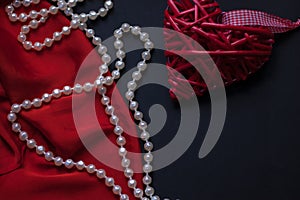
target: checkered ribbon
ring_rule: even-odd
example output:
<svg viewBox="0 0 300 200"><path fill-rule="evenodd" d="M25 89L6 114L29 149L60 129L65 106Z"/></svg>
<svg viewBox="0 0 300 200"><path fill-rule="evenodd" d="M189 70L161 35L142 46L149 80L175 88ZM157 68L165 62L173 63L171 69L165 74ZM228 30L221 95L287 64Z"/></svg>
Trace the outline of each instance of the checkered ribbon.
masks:
<svg viewBox="0 0 300 200"><path fill-rule="evenodd" d="M269 14L264 12L252 10L236 10L234 11L224 12L222 16L222 23L227 25L242 26L263 26L269 29L271 32L276 33L281 33L289 31L298 28L300 25L300 19L296 22L287 19L283 19L274 15Z"/></svg>

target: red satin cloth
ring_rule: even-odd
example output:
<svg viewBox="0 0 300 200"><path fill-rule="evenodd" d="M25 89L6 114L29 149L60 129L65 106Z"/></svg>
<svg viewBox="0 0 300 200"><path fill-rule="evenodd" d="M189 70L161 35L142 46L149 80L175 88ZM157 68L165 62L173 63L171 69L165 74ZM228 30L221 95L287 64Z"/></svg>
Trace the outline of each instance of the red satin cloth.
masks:
<svg viewBox="0 0 300 200"><path fill-rule="evenodd" d="M0 14L1 23L0 30L0 138L0 199L41 199L45 200L62 199L71 199L75 200L88 199L100 199L104 200L119 199L105 184L94 175L90 175L84 172L80 172L75 169L70 170L63 167L56 167L53 162L48 162L33 151L26 148L25 143L21 142L16 134L11 132L11 126L6 117L13 103L20 103L25 99L31 99L41 97L44 92L51 93L54 88L61 88L65 85L73 85L76 74L82 62L93 47L81 31L77 30L73 31L70 36L64 37L63 41L54 44L52 48L40 52L32 51L25 51L22 46L16 39L21 26L20 22L12 23L8 20L2 4ZM124 193L129 194L130 199L134 199L132 192L127 186L127 181L122 172L110 168L101 163L88 152L82 143L76 131L72 114L72 97L68 96L54 101L39 109L34 109L21 113L19 122L31 138L35 138L39 144L44 145L47 149L64 158L71 158L75 161L83 160L87 164L94 163L96 167L105 169L108 176L114 177L116 184L121 185ZM30 35L30 41L40 41L49 36L55 31L60 30L62 26L70 24L68 19L61 15L49 18L46 25ZM113 128L108 119L100 102L100 98L96 96L96 106L98 119L107 136L111 141L115 142L116 136L112 133ZM120 158L117 152L110 150L107 143L98 138L98 145L107 150L101 153L120 164ZM128 137L126 147L133 152L139 152L140 148L137 138ZM88 137L97 132L97 125L87 123L87 127L80 127ZM94 77L87 77L87 81L94 81L98 72L99 60L94 60L89 63L94 71ZM142 175L138 174L134 176L138 181L138 186L142 187L141 181ZM49 3L44 1L36 7L48 7ZM134 161L135 167L140 167L142 160ZM119 106L128 109L123 101ZM86 98L83 93L80 98ZM80 105L77 109L83 109Z"/></svg>

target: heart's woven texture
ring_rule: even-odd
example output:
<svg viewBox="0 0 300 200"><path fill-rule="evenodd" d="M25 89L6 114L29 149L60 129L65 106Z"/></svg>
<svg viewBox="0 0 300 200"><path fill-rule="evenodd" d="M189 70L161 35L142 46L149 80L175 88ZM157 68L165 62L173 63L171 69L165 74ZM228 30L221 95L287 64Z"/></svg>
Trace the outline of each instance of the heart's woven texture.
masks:
<svg viewBox="0 0 300 200"><path fill-rule="evenodd" d="M195 55L198 59L203 54L209 54L215 63L220 73L225 85L230 85L236 82L247 79L251 75L261 68L264 63L268 60L272 50L272 45L274 42L274 35L270 30L264 27L236 26L221 24L222 12L218 3L213 0L168 0L168 7L165 13L165 27L182 33L196 40L206 51L195 49L199 56ZM169 70L169 81L172 87L171 94L174 97L175 92L183 97L188 97L194 92L199 96L203 95L207 90L209 83L205 82L201 76L192 65L178 55L166 51L166 55L168 59L167 65L183 75L186 79L181 78L174 70ZM166 50L175 48L185 54L193 53L185 47L190 45L185 41L174 41L171 35L165 35ZM201 60L201 66L207 71L211 70L206 64L205 60ZM185 86L188 82L195 91L188 90Z"/></svg>

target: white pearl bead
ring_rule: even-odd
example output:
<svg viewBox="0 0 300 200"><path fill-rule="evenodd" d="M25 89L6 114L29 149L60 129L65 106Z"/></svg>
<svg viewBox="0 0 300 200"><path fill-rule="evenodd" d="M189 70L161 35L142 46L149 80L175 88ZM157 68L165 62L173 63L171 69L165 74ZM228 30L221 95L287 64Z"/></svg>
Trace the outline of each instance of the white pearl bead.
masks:
<svg viewBox="0 0 300 200"><path fill-rule="evenodd" d="M63 35L59 32L54 32L53 34L53 38L56 42L57 41L61 40L62 36Z"/></svg>
<svg viewBox="0 0 300 200"><path fill-rule="evenodd" d="M147 41L144 45L145 49L150 50L154 48L154 44L150 41Z"/></svg>
<svg viewBox="0 0 300 200"><path fill-rule="evenodd" d="M40 0L32 0L32 3L36 4L40 3Z"/></svg>
<svg viewBox="0 0 300 200"><path fill-rule="evenodd" d="M101 99L101 103L104 105L108 104L110 102L110 98L106 96L105 96Z"/></svg>
<svg viewBox="0 0 300 200"><path fill-rule="evenodd" d="M77 94L81 93L83 89L81 85L80 84L76 84L74 87L74 90Z"/></svg>
<svg viewBox="0 0 300 200"><path fill-rule="evenodd" d="M15 113L19 113L21 110L21 106L18 104L13 104L11 107L11 111Z"/></svg>
<svg viewBox="0 0 300 200"><path fill-rule="evenodd" d="M10 5L8 5L5 7L5 11L8 13L10 13L14 11L14 7Z"/></svg>
<svg viewBox="0 0 300 200"><path fill-rule="evenodd" d="M29 17L33 19L37 18L38 14L39 13L35 10L31 10L29 14Z"/></svg>
<svg viewBox="0 0 300 200"><path fill-rule="evenodd" d="M134 116L135 119L137 120L141 120L143 117L143 113L139 111L135 111Z"/></svg>
<svg viewBox="0 0 300 200"><path fill-rule="evenodd" d="M136 180L132 179L128 181L128 187L131 188L135 188L137 183L136 184Z"/></svg>
<svg viewBox="0 0 300 200"><path fill-rule="evenodd" d="M85 23L80 23L78 27L79 27L80 30L85 30L87 28L87 24Z"/></svg>
<svg viewBox="0 0 300 200"><path fill-rule="evenodd" d="M105 184L110 187L114 185L114 179L110 177L107 177L105 181Z"/></svg>
<svg viewBox="0 0 300 200"><path fill-rule="evenodd" d="M19 18L20 21L23 22L27 21L27 15L24 13L20 13Z"/></svg>
<svg viewBox="0 0 300 200"><path fill-rule="evenodd" d="M151 151L153 148L153 144L152 143L148 141L148 143L147 141L144 145L144 149L148 151Z"/></svg>
<svg viewBox="0 0 300 200"><path fill-rule="evenodd" d="M69 35L70 33L71 32L69 27L65 26L62 28L62 33L65 35Z"/></svg>
<svg viewBox="0 0 300 200"><path fill-rule="evenodd" d="M13 0L13 6L17 8L21 6L22 4L23 3L19 0L15 0L14 2Z"/></svg>
<svg viewBox="0 0 300 200"><path fill-rule="evenodd" d="M153 196L152 195L151 200L160 200L160 197L156 195L157 196ZM165 198L165 200L166 200L166 199Z"/></svg>
<svg viewBox="0 0 300 200"><path fill-rule="evenodd" d="M13 13L9 15L9 20L13 22L16 22L18 19L17 14Z"/></svg>
<svg viewBox="0 0 300 200"><path fill-rule="evenodd" d="M115 125L119 122L119 118L117 116L113 115L110 117L110 120L111 124Z"/></svg>
<svg viewBox="0 0 300 200"><path fill-rule="evenodd" d="M122 191L121 187L119 185L115 185L114 187L113 185L113 193L116 194L120 194Z"/></svg>
<svg viewBox="0 0 300 200"><path fill-rule="evenodd" d="M106 114L111 115L114 113L114 107L110 105L106 107L105 110Z"/></svg>
<svg viewBox="0 0 300 200"><path fill-rule="evenodd" d="M46 17L41 17L39 21L39 23L45 23L47 19Z"/></svg>
<svg viewBox="0 0 300 200"><path fill-rule="evenodd" d="M123 193L120 197L120 200L129 200L129 199L128 195L124 194Z"/></svg>
<svg viewBox="0 0 300 200"><path fill-rule="evenodd" d="M123 23L121 27L124 32L129 32L130 30L130 25L127 23Z"/></svg>
<svg viewBox="0 0 300 200"><path fill-rule="evenodd" d="M78 27L80 23L78 20L71 20L70 25L73 29L79 28Z"/></svg>
<svg viewBox="0 0 300 200"><path fill-rule="evenodd" d="M139 80L142 78L142 74L138 71L136 71L132 73L132 77L133 79L138 81Z"/></svg>
<svg viewBox="0 0 300 200"><path fill-rule="evenodd" d="M134 26L131 30L132 34L134 35L138 35L140 33L141 29L140 27L136 26Z"/></svg>
<svg viewBox="0 0 300 200"><path fill-rule="evenodd" d="M89 19L94 20L98 17L97 12L96 12L93 10L89 12Z"/></svg>
<svg viewBox="0 0 300 200"><path fill-rule="evenodd" d="M65 1L58 1L58 3L57 4L59 9L61 10L65 10L67 7L67 5Z"/></svg>
<svg viewBox="0 0 300 200"><path fill-rule="evenodd" d="M19 137L20 140L23 141L27 140L28 139L28 135L25 131L21 131L23 132L20 132Z"/></svg>
<svg viewBox="0 0 300 200"><path fill-rule="evenodd" d="M90 164L89 164L86 169L88 173L94 173L96 169L95 166L96 165Z"/></svg>
<svg viewBox="0 0 300 200"><path fill-rule="evenodd" d="M104 8L100 8L99 10L99 14L101 17L105 17L107 13L107 10Z"/></svg>
<svg viewBox="0 0 300 200"><path fill-rule="evenodd" d="M119 136L116 141L119 146L124 146L126 144L126 140L123 136Z"/></svg>
<svg viewBox="0 0 300 200"><path fill-rule="evenodd" d="M31 149L35 148L36 144L36 141L33 139L29 139L31 140L27 140L27 147Z"/></svg>
<svg viewBox="0 0 300 200"><path fill-rule="evenodd" d="M119 148L119 155L121 156L125 156L127 154L127 150L123 147Z"/></svg>
<svg viewBox="0 0 300 200"><path fill-rule="evenodd" d="M26 41L26 35L22 33L21 32L18 36L18 40L19 42L23 42Z"/></svg>
<svg viewBox="0 0 300 200"><path fill-rule="evenodd" d="M113 2L110 0L106 1L105 1L104 5L106 9L112 9L113 7Z"/></svg>
<svg viewBox="0 0 300 200"><path fill-rule="evenodd" d="M44 43L45 46L50 47L51 47L53 43L53 39L49 38L45 38Z"/></svg>
<svg viewBox="0 0 300 200"><path fill-rule="evenodd" d="M116 40L114 43L114 47L117 49L119 49L123 48L124 44L121 40Z"/></svg>
<svg viewBox="0 0 300 200"><path fill-rule="evenodd" d="M30 28L35 29L38 27L38 21L34 19L35 20L31 20L29 24Z"/></svg>
<svg viewBox="0 0 300 200"><path fill-rule="evenodd" d="M38 108L39 107L43 104L42 103L41 99L35 98L32 103L34 107Z"/></svg>
<svg viewBox="0 0 300 200"><path fill-rule="evenodd" d="M51 101L51 95L50 95L47 93L46 93L42 96L42 100L47 103Z"/></svg>
<svg viewBox="0 0 300 200"><path fill-rule="evenodd" d="M39 13L40 13L41 16L45 17L49 14L48 13L47 9L43 8L44 9L41 9Z"/></svg>
<svg viewBox="0 0 300 200"><path fill-rule="evenodd" d="M113 79L117 79L120 78L120 72L118 70L114 70L112 73L112 75Z"/></svg>
<svg viewBox="0 0 300 200"><path fill-rule="evenodd" d="M45 151L45 148L42 146L37 146L36 148L36 152L38 155L42 155Z"/></svg>
<svg viewBox="0 0 300 200"><path fill-rule="evenodd" d="M68 3L70 7L74 7L76 5L77 1L78 0L69 0Z"/></svg>
<svg viewBox="0 0 300 200"><path fill-rule="evenodd" d="M15 113L9 113L7 117L8 121L13 122L17 119L17 117Z"/></svg>
<svg viewBox="0 0 300 200"><path fill-rule="evenodd" d="M121 29L118 29L114 31L114 34L115 38L119 39L120 38L123 36L123 33Z"/></svg>
<svg viewBox="0 0 300 200"><path fill-rule="evenodd" d="M114 133L117 135L121 135L123 132L123 130L121 126L116 126L114 129Z"/></svg>
<svg viewBox="0 0 300 200"><path fill-rule="evenodd" d="M98 178L103 179L101 178L105 178L106 174L106 172L102 169L98 169L100 170L97 170L96 174Z"/></svg>
<svg viewBox="0 0 300 200"><path fill-rule="evenodd" d="M130 90L135 90L137 86L136 82L134 81L129 81L127 85L127 88Z"/></svg>
<svg viewBox="0 0 300 200"><path fill-rule="evenodd" d="M145 190L145 194L148 196L152 196L154 193L154 188L153 188L149 186L147 186Z"/></svg>
<svg viewBox="0 0 300 200"><path fill-rule="evenodd" d="M88 16L84 13L81 13L79 16L80 21L82 22L86 22L88 20Z"/></svg>
<svg viewBox="0 0 300 200"><path fill-rule="evenodd" d="M43 47L43 45L39 42L35 42L34 45L34 49L38 51L41 51Z"/></svg>
<svg viewBox="0 0 300 200"><path fill-rule="evenodd" d="M83 87L83 90L86 92L91 92L93 89L93 84L89 83L85 83Z"/></svg>
<svg viewBox="0 0 300 200"><path fill-rule="evenodd" d="M85 165L83 161L78 161L76 164L76 168L79 170L83 170L85 167Z"/></svg>
<svg viewBox="0 0 300 200"><path fill-rule="evenodd" d="M142 58L145 60L150 60L151 59L151 55L150 52L146 51L142 53Z"/></svg>
<svg viewBox="0 0 300 200"><path fill-rule="evenodd" d="M107 50L107 47L103 45L100 45L98 49L98 53L101 55L102 55L106 54Z"/></svg>
<svg viewBox="0 0 300 200"><path fill-rule="evenodd" d="M141 133L141 134L140 138L144 141L148 140L150 138L150 134L148 132L144 131Z"/></svg>
<svg viewBox="0 0 300 200"><path fill-rule="evenodd" d="M18 123L13 123L12 126L12 130L15 132L19 132L21 129L21 125Z"/></svg>
<svg viewBox="0 0 300 200"><path fill-rule="evenodd" d="M98 90L98 92L100 95L104 95L105 94L107 90L106 87L99 87Z"/></svg>
<svg viewBox="0 0 300 200"><path fill-rule="evenodd" d="M135 189L134 190L134 196L138 198L141 198L143 195L143 190L139 189L141 188L137 188Z"/></svg>
<svg viewBox="0 0 300 200"><path fill-rule="evenodd" d="M86 36L89 38L93 37L95 33L93 29L87 29L86 32Z"/></svg>
<svg viewBox="0 0 300 200"><path fill-rule="evenodd" d="M104 64L100 66L99 69L100 73L103 74L107 73L108 71L108 66L105 64Z"/></svg>
<svg viewBox="0 0 300 200"><path fill-rule="evenodd" d="M64 11L65 15L68 16L72 15L73 11L73 9L69 7L67 7Z"/></svg>
<svg viewBox="0 0 300 200"><path fill-rule="evenodd" d="M132 177L133 175L133 170L129 168L126 168L124 171L124 175L128 178Z"/></svg>
<svg viewBox="0 0 300 200"><path fill-rule="evenodd" d="M105 53L102 57L102 61L105 63L110 63L111 62L111 58L110 55L106 54Z"/></svg>
<svg viewBox="0 0 300 200"><path fill-rule="evenodd" d="M62 97L61 96L61 90L57 89L54 89L52 93L52 96L56 98Z"/></svg>
<svg viewBox="0 0 300 200"><path fill-rule="evenodd" d="M52 6L49 7L49 12L53 15L57 14L58 10L58 8L52 5Z"/></svg>
<svg viewBox="0 0 300 200"><path fill-rule="evenodd" d="M143 33L145 32L141 33L140 34L140 40L144 42L146 42L149 38L149 34L147 33Z"/></svg>
<svg viewBox="0 0 300 200"><path fill-rule="evenodd" d="M22 104L22 107L25 109L30 109L32 105L31 103L32 102L28 100L24 100Z"/></svg>
<svg viewBox="0 0 300 200"><path fill-rule="evenodd" d="M45 158L47 161L51 161L53 158L53 153L49 151L45 153Z"/></svg>
<svg viewBox="0 0 300 200"><path fill-rule="evenodd" d="M63 91L64 94L66 95L70 95L72 92L72 88L69 86L64 86Z"/></svg>
<svg viewBox="0 0 300 200"><path fill-rule="evenodd" d="M128 100L132 100L134 97L134 93L131 91L127 91L125 94L126 99Z"/></svg>
<svg viewBox="0 0 300 200"><path fill-rule="evenodd" d="M27 50L33 49L32 48L32 42L28 41L26 41L23 43L23 47Z"/></svg>
<svg viewBox="0 0 300 200"><path fill-rule="evenodd" d="M92 43L95 45L100 45L101 43L101 38L99 37L93 37Z"/></svg>
<svg viewBox="0 0 300 200"><path fill-rule="evenodd" d="M54 164L57 166L61 166L63 163L63 159L60 157L55 157L54 160Z"/></svg>
<svg viewBox="0 0 300 200"><path fill-rule="evenodd" d="M147 66L148 65L144 62L142 61L137 64L137 68L142 71L146 70Z"/></svg>
<svg viewBox="0 0 300 200"><path fill-rule="evenodd" d="M116 68L121 70L122 69L125 67L125 63L122 61L117 61L115 65Z"/></svg>
<svg viewBox="0 0 300 200"><path fill-rule="evenodd" d="M139 124L139 128L142 130L146 129L148 126L146 122L144 121L140 121Z"/></svg>
<svg viewBox="0 0 300 200"><path fill-rule="evenodd" d="M30 29L28 25L23 25L21 28L21 32L26 34L29 33Z"/></svg>
<svg viewBox="0 0 300 200"><path fill-rule="evenodd" d="M153 155L150 153L146 153L144 156L144 160L147 162L152 162L153 160Z"/></svg>
<svg viewBox="0 0 300 200"><path fill-rule="evenodd" d="M113 78L111 76L107 76L105 79L105 84L108 85L112 85L113 83Z"/></svg>
<svg viewBox="0 0 300 200"><path fill-rule="evenodd" d="M73 160L69 159L67 159L64 164L66 168L71 169L74 165L74 164Z"/></svg>
<svg viewBox="0 0 300 200"><path fill-rule="evenodd" d="M120 60L121 59L125 58L126 54L123 50L118 50L116 53L116 58L117 56Z"/></svg>

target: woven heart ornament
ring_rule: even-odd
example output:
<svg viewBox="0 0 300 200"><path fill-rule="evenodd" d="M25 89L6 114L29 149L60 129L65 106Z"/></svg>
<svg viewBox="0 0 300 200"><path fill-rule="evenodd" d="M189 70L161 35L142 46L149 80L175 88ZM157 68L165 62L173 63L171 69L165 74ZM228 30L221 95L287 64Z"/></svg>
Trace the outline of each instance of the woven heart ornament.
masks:
<svg viewBox="0 0 300 200"><path fill-rule="evenodd" d="M211 70L205 60L201 60L201 54L209 54L216 65L226 86L242 80L246 80L251 74L257 72L270 57L274 40L274 33L279 33L288 31L297 28L300 24L300 20L297 22L293 22L268 14L259 11L243 10L224 12L220 9L219 4L213 0L183 0L179 1L175 0L168 0L168 7L165 13L165 28L171 29L184 34L196 41L203 47L205 51L194 49L193 53L195 57L200 58L200 66L206 71ZM177 55L166 50L167 61L167 65L175 70L169 70L169 82L172 88L170 92L173 98L175 93L182 97L187 98L194 94L201 96L207 91L207 87L210 83L205 82L201 76L192 65L178 55ZM169 33L165 37L166 49L175 49L183 54L192 54L191 50L186 50L191 45L187 40L175 41ZM188 82L191 85L194 91L185 86ZM182 79L182 75L187 79Z"/></svg>

